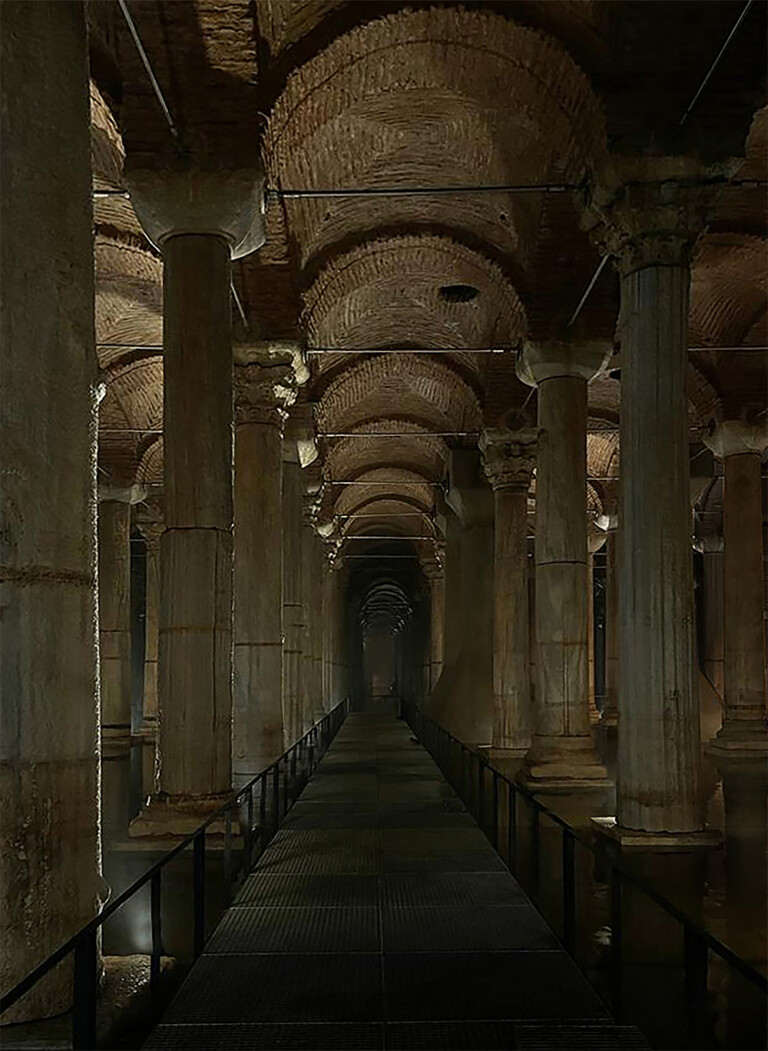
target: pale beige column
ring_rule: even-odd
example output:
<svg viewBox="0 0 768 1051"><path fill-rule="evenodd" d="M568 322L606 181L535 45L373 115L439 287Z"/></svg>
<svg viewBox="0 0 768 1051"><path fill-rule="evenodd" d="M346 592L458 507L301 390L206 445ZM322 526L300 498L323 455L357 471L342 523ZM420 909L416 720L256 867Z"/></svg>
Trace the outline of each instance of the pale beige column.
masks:
<svg viewBox="0 0 768 1051"><path fill-rule="evenodd" d="M158 793L131 827L131 835L180 834L190 832L211 809L219 806L231 789L232 680L233 676L233 407L231 319L231 257L263 242L260 200L262 177L259 171L158 171L131 170L132 203L150 239L161 246L164 265L163 309L165 530L161 540L161 590L158 680L159 686Z"/></svg>
<svg viewBox="0 0 768 1051"><path fill-rule="evenodd" d="M696 687L686 372L691 247L701 227L706 207L706 190L676 189L673 182L658 188L658 179L666 172L681 175L679 160L672 157L666 170L662 159L627 172L628 185L612 193L610 206L593 203L602 223L597 237L616 258L621 277L622 347L620 565L620 672L616 835L626 844L693 845L706 843L700 764L699 700Z"/></svg>
<svg viewBox="0 0 768 1051"><path fill-rule="evenodd" d="M297 377L292 349L277 346L237 344L235 356L234 611L233 776L235 788L243 785L284 751L282 695L282 607L283 567L282 442L286 409L295 400Z"/></svg>
<svg viewBox="0 0 768 1051"><path fill-rule="evenodd" d="M140 505L137 514L137 526L145 541L145 627L143 692L141 736L155 738L157 730L158 686L159 612L160 580L160 541L164 527L161 507L154 502L150 505Z"/></svg>
<svg viewBox="0 0 768 1051"><path fill-rule="evenodd" d="M101 890L99 829L99 731L97 667L96 522L96 380L87 34L82 2L0 3L0 57L3 85L0 180L0 372L2 379L0 406L2 561L0 568L0 794L3 806L0 828L0 989L8 991L98 913ZM72 956L1 1018L6 1024L55 1015L69 1010L72 1000Z"/></svg>
<svg viewBox="0 0 768 1051"><path fill-rule="evenodd" d="M284 746L288 747L304 733L301 708L302 692L302 657L305 635L305 612L302 583L302 503L303 481L295 443L285 440L283 447L283 638L282 659Z"/></svg>
<svg viewBox="0 0 768 1051"><path fill-rule="evenodd" d="M441 559L436 558L428 560L422 563L422 568L430 587L429 650L429 689L426 696L433 690L441 674L443 665L443 651L445 619L445 576L443 568L444 552Z"/></svg>
<svg viewBox="0 0 768 1051"><path fill-rule="evenodd" d="M493 489L495 502L494 625L493 673L494 677L494 716L492 751L497 756L524 756L532 743L532 716L530 692L528 567L527 563L528 493L535 464L537 434L535 430L507 431L484 431L480 444L483 453L485 471Z"/></svg>
<svg viewBox="0 0 768 1051"><path fill-rule="evenodd" d="M442 674L430 698L428 712L455 736L469 745L490 747L494 717L493 680L493 635L494 503L493 494L483 474L478 450L451 450L449 473L450 485L447 501L454 514L445 515L446 529L445 657Z"/></svg>
<svg viewBox="0 0 768 1051"><path fill-rule="evenodd" d="M618 684L619 664L618 631L619 606L618 602L617 531L609 526L606 532L606 547L605 652L605 691L604 706L600 721L602 725L613 727L618 725Z"/></svg>
<svg viewBox="0 0 768 1051"><path fill-rule="evenodd" d="M101 723L102 749L104 754L114 755L129 749L131 736L131 615L130 528L131 506L129 501L112 498L108 495L99 500L98 523L98 569Z"/></svg>
<svg viewBox="0 0 768 1051"><path fill-rule="evenodd" d="M600 713L597 707L596 698L595 666L594 589L594 555L605 543L605 534L592 522L588 522L588 655L589 659L588 673L589 717L593 726L600 722Z"/></svg>
<svg viewBox="0 0 768 1051"><path fill-rule="evenodd" d="M766 669L764 607L764 573L762 531L761 455L768 444L768 424L763 413L758 422L724 421L704 440L724 463L724 545L723 568L724 626L724 693L725 707L722 727L711 743L712 750L741 755L764 755L768 749L768 733L766 727Z"/></svg>
<svg viewBox="0 0 768 1051"><path fill-rule="evenodd" d="M604 766L597 760L591 732L588 684L588 571L586 450L587 382L600 371L610 349L603 342L552 342L527 343L517 369L522 380L538 388L538 416L539 436L536 481L536 626L538 689L534 717L534 736L524 764L523 777L535 789L602 788L608 783Z"/></svg>

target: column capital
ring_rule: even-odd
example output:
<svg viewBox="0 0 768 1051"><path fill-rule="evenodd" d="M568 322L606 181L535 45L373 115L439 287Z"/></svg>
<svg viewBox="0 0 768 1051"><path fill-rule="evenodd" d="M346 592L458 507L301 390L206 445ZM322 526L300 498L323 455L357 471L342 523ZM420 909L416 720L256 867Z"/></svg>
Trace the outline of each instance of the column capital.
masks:
<svg viewBox="0 0 768 1051"><path fill-rule="evenodd" d="M554 339L534 342L526 341L518 357L516 366L517 374L521 381L529 386L538 386L548 379L568 377L581 378L589 382L605 368L613 350L611 343L606 340L581 340L567 341Z"/></svg>
<svg viewBox="0 0 768 1051"><path fill-rule="evenodd" d="M599 523L599 518L589 516L587 526L587 540L588 552L592 555L602 548L606 541L607 536L606 532Z"/></svg>
<svg viewBox="0 0 768 1051"><path fill-rule="evenodd" d="M507 429L487 429L482 432L479 442L485 473L494 491L528 490L536 463L537 432L533 427L514 431Z"/></svg>
<svg viewBox="0 0 768 1051"><path fill-rule="evenodd" d="M282 428L287 416L287 411L297 398L298 386L306 381L308 375L299 344L237 344L234 353L234 379L235 419L237 424L265 424Z"/></svg>
<svg viewBox="0 0 768 1051"><path fill-rule="evenodd" d="M233 258L240 258L260 248L266 240L265 222L264 173L261 166L227 169L212 169L181 167L133 167L129 156L125 172L132 203L138 219L151 242L160 249L169 238L186 234L219 236L228 242Z"/></svg>
<svg viewBox="0 0 768 1051"><path fill-rule="evenodd" d="M100 484L98 487L98 503L111 502L125 503L131 505L137 504L145 500L147 496L147 492L142 486L136 485L127 486L123 487L119 486L112 486Z"/></svg>
<svg viewBox="0 0 768 1051"><path fill-rule="evenodd" d="M149 500L137 506L134 518L135 524L148 546L154 546L158 544L165 527L162 505L157 500Z"/></svg>
<svg viewBox="0 0 768 1051"><path fill-rule="evenodd" d="M650 266L688 266L692 248L706 224L708 215L722 185L723 177L731 171L728 165L703 169L692 157L676 156L672 157L654 157L614 158L613 169L587 191L583 204L583 223L600 252L614 257L617 268L622 276Z"/></svg>
<svg viewBox="0 0 768 1051"><path fill-rule="evenodd" d="M764 417L753 422L746 420L727 420L711 425L709 431L703 437L703 442L721 460L733 455L750 454L761 455L768 445L768 418Z"/></svg>

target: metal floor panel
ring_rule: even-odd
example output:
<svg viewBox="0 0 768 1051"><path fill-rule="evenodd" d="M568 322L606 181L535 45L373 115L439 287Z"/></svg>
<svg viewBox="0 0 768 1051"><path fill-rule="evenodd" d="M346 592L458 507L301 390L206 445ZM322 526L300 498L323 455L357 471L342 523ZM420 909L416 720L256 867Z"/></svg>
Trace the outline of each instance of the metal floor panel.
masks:
<svg viewBox="0 0 768 1051"><path fill-rule="evenodd" d="M213 1023L282 1021L287 1022L339 1022L382 1021L382 1007L380 957L375 954L338 954L203 956L198 959L163 1018L165 1024L207 1022Z"/></svg>
<svg viewBox="0 0 768 1051"><path fill-rule="evenodd" d="M428 906L438 908L452 906L530 904L514 879L506 872L485 873L453 873L391 874L383 875L379 881L383 904L395 906Z"/></svg>
<svg viewBox="0 0 768 1051"><path fill-rule="evenodd" d="M428 829L416 830L400 828L389 828L379 833L382 851L411 851L420 849L426 852L476 849L491 850L487 839L474 823L470 827L449 829Z"/></svg>
<svg viewBox="0 0 768 1051"><path fill-rule="evenodd" d="M535 909L528 905L481 906L434 908L385 908L382 915L384 952L457 952L461 951L555 949L560 948L556 937Z"/></svg>
<svg viewBox="0 0 768 1051"><path fill-rule="evenodd" d="M516 1026L515 1033L517 1047L522 1051L650 1051L651 1046L645 1039L640 1031L632 1027L622 1027L610 1025L600 1026L559 1026L546 1025L542 1026Z"/></svg>
<svg viewBox="0 0 768 1051"><path fill-rule="evenodd" d="M350 1023L272 1023L256 1024L159 1025L143 1048L147 1051L188 1051L193 1048L197 1051L380 1051L383 1047L383 1028L382 1024Z"/></svg>
<svg viewBox="0 0 768 1051"><path fill-rule="evenodd" d="M506 872L506 868L498 855L489 848L482 850L467 850L420 852L415 849L411 851L389 851L381 856L380 864L382 873L469 873Z"/></svg>
<svg viewBox="0 0 768 1051"><path fill-rule="evenodd" d="M236 908L228 910L205 949L205 954L262 953L303 953L378 952L381 941L378 910L373 907L344 907L319 909L311 907L273 907Z"/></svg>
<svg viewBox="0 0 768 1051"><path fill-rule="evenodd" d="M257 872L246 879L235 900L234 907L251 907L255 906L333 908L340 907L376 906L378 901L378 881L376 875L332 874L316 874L312 875L280 873L271 874Z"/></svg>
<svg viewBox="0 0 768 1051"><path fill-rule="evenodd" d="M465 1022L404 1022L386 1024L385 1039L387 1051L455 1051L512 1051L516 1048L514 1023L509 1021L483 1021Z"/></svg>
<svg viewBox="0 0 768 1051"><path fill-rule="evenodd" d="M493 952L426 954L385 954L385 977L389 1019L408 1021L491 1019L546 1020L608 1019L607 1011L565 952L530 952Z"/></svg>

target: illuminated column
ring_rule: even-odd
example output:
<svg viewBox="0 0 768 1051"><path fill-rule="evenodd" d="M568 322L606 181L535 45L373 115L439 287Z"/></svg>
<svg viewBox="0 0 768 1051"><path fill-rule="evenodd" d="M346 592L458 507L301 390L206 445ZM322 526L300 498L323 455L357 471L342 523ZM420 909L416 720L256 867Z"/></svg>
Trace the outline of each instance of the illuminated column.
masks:
<svg viewBox="0 0 768 1051"><path fill-rule="evenodd" d="M528 567L527 563L528 493L535 464L536 431L525 431L485 431L481 440L485 471L493 489L495 502L494 617L493 633L494 717L492 748L496 755L523 756L531 745L532 721L530 690Z"/></svg>
<svg viewBox="0 0 768 1051"><path fill-rule="evenodd" d="M232 785L233 576L233 373L231 327L231 259L263 244L261 201L263 178L258 170L139 170L128 171L134 208L151 241L161 247L164 266L163 313L165 528L161 541L161 590L158 679L159 690L158 793L131 826L131 835L186 834L225 799Z"/></svg>
<svg viewBox="0 0 768 1051"><path fill-rule="evenodd" d="M99 829L99 756L96 590L96 380L87 32L83 3L10 1L0 4L0 57L3 81L0 246L0 372L3 380L0 407L2 562L0 569L0 793L4 805L0 828L0 986L5 994L98 912L101 890ZM2 1017L3 1024L57 1015L70 1009L72 998L72 959L71 955Z"/></svg>
<svg viewBox="0 0 768 1051"><path fill-rule="evenodd" d="M140 505L137 515L137 526L145 541L146 558L145 587L145 632L142 724L140 732L143 736L154 737L157 731L159 620L160 569L160 540L164 528L161 508L155 503Z"/></svg>
<svg viewBox="0 0 768 1051"><path fill-rule="evenodd" d="M595 667L595 634L594 621L595 617L594 602L594 555L605 543L605 534L589 521L588 526L588 622L588 678L589 712L590 723L595 726L600 720L600 713L597 707L596 698Z"/></svg>
<svg viewBox="0 0 768 1051"><path fill-rule="evenodd" d="M536 626L538 689L534 715L534 733L523 771L527 783L538 789L603 787L608 783L604 766L597 759L591 734L588 679L588 570L586 454L587 382L600 371L609 349L603 342L550 342L526 345L517 368L522 380L538 388L538 421L539 433L536 487Z"/></svg>
<svg viewBox="0 0 768 1051"><path fill-rule="evenodd" d="M282 442L286 408L295 400L297 379L293 349L276 346L237 344L235 358L234 602L233 778L235 787L243 785L284 751L282 696L282 615L283 563Z"/></svg>
<svg viewBox="0 0 768 1051"><path fill-rule="evenodd" d="M129 748L131 735L131 645L130 500L116 498L113 492L100 493L98 520L99 635L102 751L106 754L116 754Z"/></svg>
<svg viewBox="0 0 768 1051"><path fill-rule="evenodd" d="M763 549L762 538L761 454L768 445L768 426L763 415L761 422L727 421L719 424L705 440L724 464L724 545L723 568L724 646L724 689L725 709L722 727L711 743L712 749L730 754L763 755L768 751L768 734L766 730L766 682Z"/></svg>
<svg viewBox="0 0 768 1051"><path fill-rule="evenodd" d="M616 835L623 843L682 845L704 843L704 805L700 774L699 697L696 689L689 460L686 386L691 248L702 226L707 204L707 189L683 189L675 185L681 173L677 157L668 161L674 182L659 184L663 161L655 161L650 180L643 165L627 173L628 184L612 192L606 204L596 196L591 205L601 247L615 256L621 277L622 346L620 564L620 672Z"/></svg>

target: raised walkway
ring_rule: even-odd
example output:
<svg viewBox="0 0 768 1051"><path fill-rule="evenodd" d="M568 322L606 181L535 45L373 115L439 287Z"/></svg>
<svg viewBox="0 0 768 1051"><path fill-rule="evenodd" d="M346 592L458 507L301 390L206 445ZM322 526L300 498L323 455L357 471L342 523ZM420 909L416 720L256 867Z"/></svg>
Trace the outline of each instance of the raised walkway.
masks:
<svg viewBox="0 0 768 1051"><path fill-rule="evenodd" d="M413 740L408 726L387 713L355 713L347 719L313 777L224 916L146 1045L146 1049L226 1049L232 1051L327 1049L527 1049L568 1051L648 1048L638 1030L614 1026L607 1011L440 774L427 752Z"/></svg>

